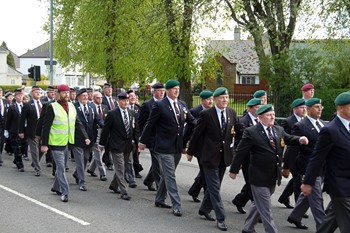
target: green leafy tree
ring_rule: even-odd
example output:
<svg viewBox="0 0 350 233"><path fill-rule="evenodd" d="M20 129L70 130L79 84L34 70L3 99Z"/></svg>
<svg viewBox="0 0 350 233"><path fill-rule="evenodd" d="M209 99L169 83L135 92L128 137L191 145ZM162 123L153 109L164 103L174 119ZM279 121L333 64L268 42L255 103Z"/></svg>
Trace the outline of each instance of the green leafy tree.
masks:
<svg viewBox="0 0 350 233"><path fill-rule="evenodd" d="M3 41L0 47L1 47L9 51L9 54L7 56L7 64L12 67L15 68L16 68L16 67L13 55L12 54L8 48L6 43L4 42L6 41Z"/></svg>

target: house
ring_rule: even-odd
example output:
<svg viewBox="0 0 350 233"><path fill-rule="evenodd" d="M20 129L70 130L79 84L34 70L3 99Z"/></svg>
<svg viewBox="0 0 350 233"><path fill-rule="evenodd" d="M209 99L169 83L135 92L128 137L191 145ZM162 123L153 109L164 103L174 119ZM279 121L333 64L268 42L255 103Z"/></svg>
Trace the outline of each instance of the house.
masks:
<svg viewBox="0 0 350 233"><path fill-rule="evenodd" d="M226 86L232 93L250 94L260 89L267 90L268 88L266 80L261 80L259 77L259 62L257 54L254 47L255 47L254 41L250 40L241 40L240 29L236 27L234 30L234 40L213 40L209 43L210 51L214 54L221 54L214 57L219 64L220 64L221 68L217 73L217 79L212 79L206 78L205 80L207 88L213 90L220 86Z"/></svg>
<svg viewBox="0 0 350 233"><path fill-rule="evenodd" d="M12 67L7 64L7 56L10 52L10 51L1 47L0 48L0 85L22 85L22 73L17 70L15 69L17 68ZM18 63L16 63L16 59L15 58L16 67Z"/></svg>
<svg viewBox="0 0 350 233"><path fill-rule="evenodd" d="M41 75L44 75L49 81L50 73L50 68L49 63L50 59L49 46L49 42L47 42L31 50L29 50L23 55L19 56L20 62L20 70L23 74L28 75L28 68L35 65L40 67ZM90 80L89 76L78 70L70 70L63 68L57 61L57 64L53 66L53 85L64 84L74 87L82 87L82 86L86 87L90 86Z"/></svg>

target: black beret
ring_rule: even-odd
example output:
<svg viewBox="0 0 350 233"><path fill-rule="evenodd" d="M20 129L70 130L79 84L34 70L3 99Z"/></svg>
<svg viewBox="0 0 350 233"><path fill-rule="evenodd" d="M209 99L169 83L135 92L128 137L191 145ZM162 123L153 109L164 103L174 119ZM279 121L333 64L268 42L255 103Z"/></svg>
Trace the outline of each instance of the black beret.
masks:
<svg viewBox="0 0 350 233"><path fill-rule="evenodd" d="M127 92L122 92L117 95L118 99L129 99L129 96Z"/></svg>
<svg viewBox="0 0 350 233"><path fill-rule="evenodd" d="M88 86L87 91L93 91L93 88L89 87Z"/></svg>
<svg viewBox="0 0 350 233"><path fill-rule="evenodd" d="M85 88L81 88L83 89L79 89L77 92L76 98L77 97L83 93L87 92L87 89Z"/></svg>
<svg viewBox="0 0 350 233"><path fill-rule="evenodd" d="M125 93L129 94L135 92L133 90L129 90Z"/></svg>
<svg viewBox="0 0 350 233"><path fill-rule="evenodd" d="M104 87L111 87L111 84L107 83L106 84L105 82Z"/></svg>
<svg viewBox="0 0 350 233"><path fill-rule="evenodd" d="M52 91L55 89L54 87L50 85L50 86L47 87L48 92L49 90Z"/></svg>
<svg viewBox="0 0 350 233"><path fill-rule="evenodd" d="M157 89L164 88L164 84L159 82L158 82L152 85L153 90L154 89Z"/></svg>

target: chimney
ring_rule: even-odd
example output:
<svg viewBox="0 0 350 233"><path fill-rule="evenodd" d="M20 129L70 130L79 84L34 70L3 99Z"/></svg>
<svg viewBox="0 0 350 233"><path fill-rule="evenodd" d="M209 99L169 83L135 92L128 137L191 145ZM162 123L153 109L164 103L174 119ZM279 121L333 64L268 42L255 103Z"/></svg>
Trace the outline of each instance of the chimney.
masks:
<svg viewBox="0 0 350 233"><path fill-rule="evenodd" d="M235 25L234 32L234 40L241 40L240 35L240 28L239 28L236 26Z"/></svg>

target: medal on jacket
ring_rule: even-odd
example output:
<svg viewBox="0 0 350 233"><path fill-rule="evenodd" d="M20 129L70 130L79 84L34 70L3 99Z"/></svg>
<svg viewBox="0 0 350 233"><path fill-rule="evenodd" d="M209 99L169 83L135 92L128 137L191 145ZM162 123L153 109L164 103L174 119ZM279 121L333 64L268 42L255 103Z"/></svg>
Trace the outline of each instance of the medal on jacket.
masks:
<svg viewBox="0 0 350 233"><path fill-rule="evenodd" d="M231 129L231 134L234 135L235 131L234 133L235 129L234 131L234 127L233 125Z"/></svg>
<svg viewBox="0 0 350 233"><path fill-rule="evenodd" d="M285 143L283 138L282 138L280 143L281 147L285 147Z"/></svg>
<svg viewBox="0 0 350 233"><path fill-rule="evenodd" d="M187 114L188 113L186 108L184 106L183 110L184 114L184 119L186 122Z"/></svg>
<svg viewBox="0 0 350 233"><path fill-rule="evenodd" d="M132 124L132 128L135 128L135 118L133 116Z"/></svg>

